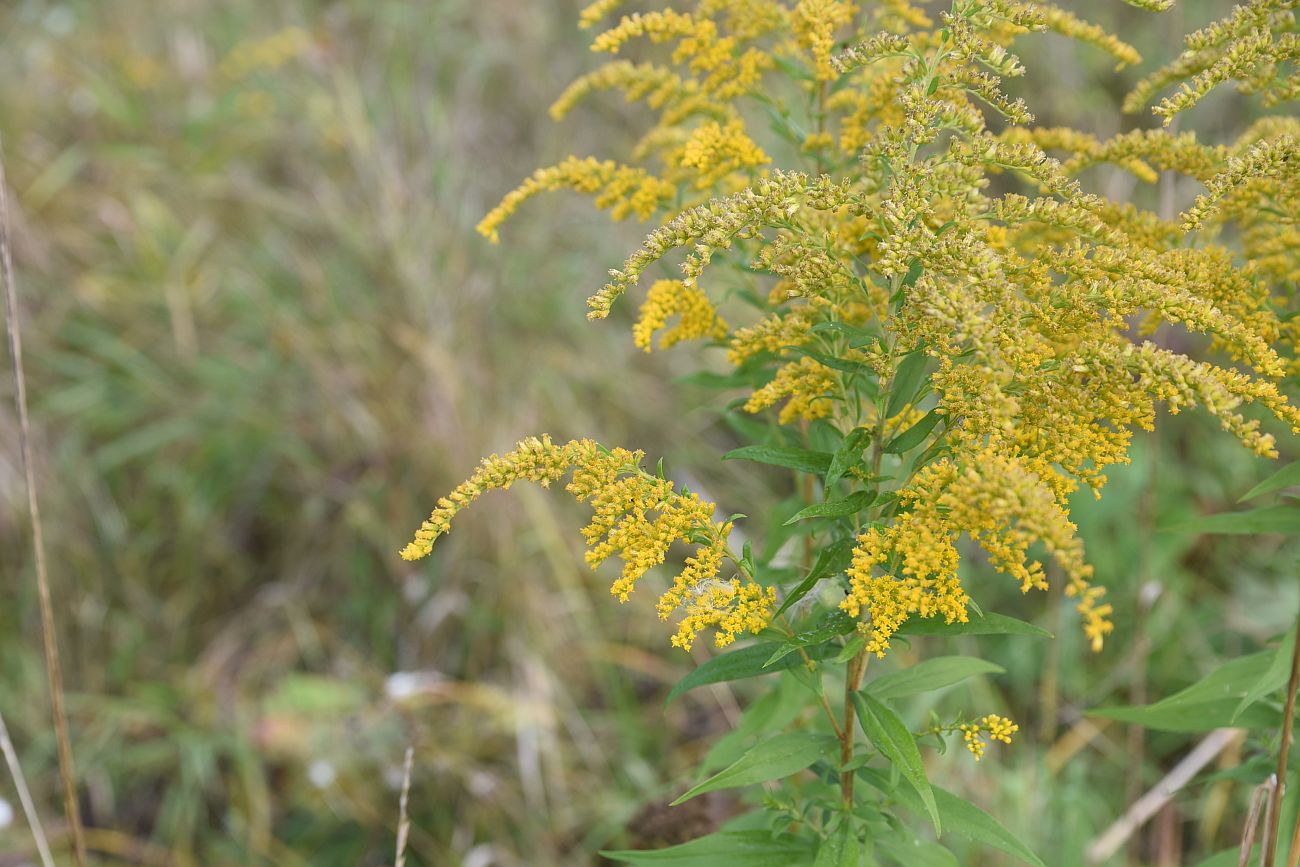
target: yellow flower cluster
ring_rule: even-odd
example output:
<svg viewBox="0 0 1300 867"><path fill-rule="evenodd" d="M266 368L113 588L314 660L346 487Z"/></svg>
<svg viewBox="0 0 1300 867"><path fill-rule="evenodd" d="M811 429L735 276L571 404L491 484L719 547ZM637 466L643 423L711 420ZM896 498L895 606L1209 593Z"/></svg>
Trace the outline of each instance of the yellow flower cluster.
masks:
<svg viewBox="0 0 1300 867"><path fill-rule="evenodd" d="M673 54L673 63L685 63L692 73L703 74L700 84L704 92L718 99L732 99L751 91L773 62L769 53L753 48L741 51L738 36L720 36L718 23L713 18L666 10L625 16L618 24L596 37L592 44L592 51L616 54L629 41L643 37L653 43L678 42Z"/></svg>
<svg viewBox="0 0 1300 867"><path fill-rule="evenodd" d="M1192 168L1182 164L1168 166L1204 182L1208 189L1183 216L1181 229L1211 235L1227 224L1235 224L1241 252L1255 277L1289 294L1300 277L1300 132L1300 120L1293 116L1266 116L1255 123L1230 147L1209 148L1197 145L1182 148L1190 156L1200 149L1203 160ZM1229 15L1187 36L1185 51L1173 62L1142 80L1125 101L1126 110L1137 111L1164 89L1178 84L1176 91L1152 109L1169 123L1175 115L1192 107L1220 85L1235 79L1241 91L1258 95L1265 107L1300 99L1300 75L1295 71L1300 55L1296 0L1252 0L1234 7ZM1300 372L1300 359L1294 349L1300 342L1300 324L1292 317L1278 329L1280 341L1292 348L1291 373Z"/></svg>
<svg viewBox="0 0 1300 867"><path fill-rule="evenodd" d="M660 336L660 348L666 349L684 340L711 338L717 340L724 338L728 331L726 322L721 318L705 293L697 287L689 287L677 280L661 280L652 285L641 307L637 321L633 328L634 343L648 353L652 350L654 335L665 327L669 319L675 315L679 317L677 324Z"/></svg>
<svg viewBox="0 0 1300 867"><path fill-rule="evenodd" d="M524 202L541 192L568 189L594 196L597 207L610 209L613 219L622 219L631 214L644 221L676 195L676 188L641 168L621 165L611 160L601 161L591 157L583 159L571 157L556 166L539 169L526 181L510 193L480 221L476 230L494 243L499 241L498 229Z"/></svg>
<svg viewBox="0 0 1300 867"><path fill-rule="evenodd" d="M958 576L959 554L956 541L963 532L982 546L998 571L1010 573L1024 591L1048 587L1041 563L1026 555L1031 544L1040 541L1066 574L1069 594L1079 597L1085 632L1097 648L1110 630L1110 606L1098 603L1099 594L1089 585L1093 569L1084 562L1082 548L1066 512L1050 488L1020 460L986 449L963 466L946 457L920 470L899 496L907 510L885 528L871 527L860 536L849 573L850 593L840 606L853 617L870 614L868 651L883 657L894 632L912 615L928 618L941 617L947 622L966 622L969 599Z"/></svg>
<svg viewBox="0 0 1300 867"><path fill-rule="evenodd" d="M680 157L680 164L695 171L699 175L694 185L699 189L710 189L732 173L745 171L769 163L770 159L763 151L745 132L743 122L734 119L724 126L715 122L707 123L693 130L683 146Z"/></svg>
<svg viewBox="0 0 1300 867"><path fill-rule="evenodd" d="M1136 112L1161 91L1175 84L1179 85L1175 93L1158 104L1154 110L1168 124L1175 115L1194 106L1217 86L1231 80L1239 81L1243 90L1260 94L1266 106L1293 99L1300 95L1300 81L1294 73L1285 71L1300 57L1300 34L1296 33L1296 0L1251 0L1234 7L1230 15L1186 36L1186 49L1177 59L1143 79L1125 100L1125 109Z"/></svg>
<svg viewBox="0 0 1300 867"><path fill-rule="evenodd" d="M986 737L1009 745L1012 741L1012 736L1019 731L1019 726L1007 718L996 715L987 715L977 722L959 725L959 729L963 734L966 746L978 762L983 756L987 747Z"/></svg>
<svg viewBox="0 0 1300 867"><path fill-rule="evenodd" d="M523 200L541 190L569 188L591 193L615 214L665 218L589 300L589 318L600 319L659 262L677 265L680 278L653 282L633 330L638 347L704 337L726 342L728 361L761 378L743 401L747 411L775 413L779 425L827 424L845 436L865 430L875 465L850 476L882 480L874 506L860 520L844 609L859 619L871 652L884 653L892 636L910 616L964 621L970 599L961 576L960 539L971 539L1024 590L1047 586L1042 557L1056 561L1094 648L1110 633L1109 614L1065 507L1080 484L1100 492L1109 466L1125 463L1133 431L1152 427L1159 409L1203 408L1248 448L1267 456L1276 450L1261 415L1300 431L1300 414L1277 390L1288 367L1275 348L1280 339L1300 339L1300 319L1281 323L1272 306L1275 285L1300 275L1300 181L1296 171L1300 121L1268 119L1236 146L1207 146L1190 135L1140 129L1105 141L1065 129L1033 128L1029 106L1008 94L1002 80L1023 72L1012 43L1027 31L1052 30L1130 65L1139 59L1133 47L1062 8L1031 0L957 0L935 19L906 0L855 6L838 0L699 0L672 10L629 14L594 39L594 50L617 54L633 39L650 43L646 62L614 61L576 81L555 104L559 116L591 92L615 90L643 103L649 122L629 165L575 159L537 174L509 196L479 227L490 237ZM1193 35L1184 58L1139 86L1138 104L1177 83L1192 82L1166 106L1170 113L1222 79L1235 78L1277 100L1294 90L1294 0L1253 0L1219 24ZM756 585L715 580L717 552L704 546L682 589L662 600L668 611L686 608L686 623L717 625L723 637L760 622L766 594ZM1083 192L1076 175L1107 162L1150 182L1169 169L1206 182L1208 191L1179 222ZM702 286L737 284L757 311L730 334ZM1161 324L1208 336L1214 360L1196 360L1142 339ZM1236 220L1249 268L1211 236L1187 246L1184 229ZM759 91L764 74L785 71L805 100L776 100ZM605 0L584 11L583 24L601 22L622 4ZM660 556L640 542L633 545L634 573ZM895 438L931 414L940 419L899 447ZM700 281L714 267L736 267L737 281ZM773 121L767 138L741 120L766 113ZM1160 10L1169 0L1137 0L1134 5ZM788 155L789 167L771 167L777 154Z"/></svg>
<svg viewBox="0 0 1300 867"><path fill-rule="evenodd" d="M818 81L830 81L837 77L838 72L831 62L835 47L835 33L852 21L858 10L855 4L841 0L799 0L793 12L792 29L799 45L806 50L812 61L814 74Z"/></svg>
<svg viewBox="0 0 1300 867"><path fill-rule="evenodd" d="M410 561L429 555L437 538L449 530L453 518L487 491L509 489L516 481L532 481L547 486L571 473L566 490L579 501L588 503L595 513L582 533L587 544L586 561L594 569L615 555L623 562L622 571L611 587L611 593L626 602L638 581L647 571L664 563L671 547L678 541L696 544L695 551L657 605L661 619L668 619L678 607L685 610L672 644L688 649L700 631L713 626L718 647L727 645L742 631L760 631L770 622L776 592L747 578L717 579L724 561L730 554L726 541L733 524L713 522L715 506L692 493L677 490L670 481L644 472L640 466L645 454L619 448L608 450L589 440L575 440L558 446L547 436L525 438L509 454L486 457L472 476L443 498L400 555Z"/></svg>

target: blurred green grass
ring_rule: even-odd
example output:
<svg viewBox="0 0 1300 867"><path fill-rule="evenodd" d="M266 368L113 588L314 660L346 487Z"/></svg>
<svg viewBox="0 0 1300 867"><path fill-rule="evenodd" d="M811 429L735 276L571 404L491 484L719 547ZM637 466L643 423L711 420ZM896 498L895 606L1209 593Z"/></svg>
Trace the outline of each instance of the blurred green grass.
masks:
<svg viewBox="0 0 1300 867"><path fill-rule="evenodd" d="M725 801L683 819L655 811L747 698L719 688L661 710L665 690L687 667L643 597L620 609L577 557L576 510L538 490L520 489L466 518L426 567L405 566L395 553L436 496L463 478L480 456L540 430L644 448L727 506L755 514L785 495L714 461L732 436L676 379L690 359L636 353L620 323L587 324L581 299L639 235L562 196L528 208L495 249L472 234L479 215L531 168L569 153L613 155L638 127L635 111L615 102L589 106L561 129L544 112L569 78L592 65L573 2L533 4L502 0L107 3L24 0L2 10L0 136L18 203L15 229L42 485L79 769L98 863L329 865L389 863L404 747L416 746L410 864L590 864L601 845L658 843L729 810ZM1119 727L1093 735L1083 711L1130 696L1136 682L1157 698L1278 631L1297 600L1284 581L1294 563L1269 540L1199 541L1152 533L1157 520L1224 508L1266 470L1199 419L1177 419L1115 474L1106 501L1076 509L1100 578L1113 588L1120 630L1101 658L1086 653L1066 607L977 575L981 604L1051 624L1060 643L1044 653L1007 640L977 645L1010 672L987 687L941 700L1014 715L1028 736L979 766L943 757L945 784L968 788L1060 867L1083 864L1082 847L1121 812L1134 782L1150 786L1188 745L1185 739L1153 736L1137 766ZM11 602L0 610L0 700L47 818L57 815L57 793L9 392L0 410L0 562ZM1127 80L1047 40L1027 52L1027 99L1046 121L1115 132L1110 105ZM1230 846L1241 806L1239 793L1224 807L1201 787L1173 808L1180 853ZM1159 61L1175 50L1170 34L1212 16L1214 3L1189 3L1181 22L1122 9L1095 12ZM1234 103L1200 113L1215 138L1246 114ZM0 850L22 853L31 845L21 823L0 830ZM1159 842L1154 836L1130 863L1154 863ZM1001 863L972 850L963 865Z"/></svg>

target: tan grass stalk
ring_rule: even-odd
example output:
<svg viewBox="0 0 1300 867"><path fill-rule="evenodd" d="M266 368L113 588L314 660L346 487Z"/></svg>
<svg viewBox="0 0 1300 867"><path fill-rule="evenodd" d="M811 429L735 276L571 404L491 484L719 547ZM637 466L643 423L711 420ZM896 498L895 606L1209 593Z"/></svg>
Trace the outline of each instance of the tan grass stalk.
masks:
<svg viewBox="0 0 1300 867"><path fill-rule="evenodd" d="M49 586L43 535L31 449L31 440L19 318L10 240L7 182L0 157L0 264L2 271L6 313L6 329L12 366L19 427L20 452L24 470L32 536L44 647L66 814L77 867L86 867L86 849L76 794L75 773L63 697L62 682Z"/></svg>
<svg viewBox="0 0 1300 867"><path fill-rule="evenodd" d="M408 746L405 753L401 791L399 801L399 821L397 833L395 867L405 867L405 852L410 830L410 822L408 812L408 806L413 764L413 746Z"/></svg>
<svg viewBox="0 0 1300 867"><path fill-rule="evenodd" d="M1258 825L1262 802L1276 790L1276 778L1273 774L1268 780L1256 787L1253 792L1240 846L1238 867L1248 867Z"/></svg>
<svg viewBox="0 0 1300 867"><path fill-rule="evenodd" d="M54 867L54 862L45 833L37 812L3 716L0 713L0 749L3 753L22 807L37 848L43 867Z"/></svg>

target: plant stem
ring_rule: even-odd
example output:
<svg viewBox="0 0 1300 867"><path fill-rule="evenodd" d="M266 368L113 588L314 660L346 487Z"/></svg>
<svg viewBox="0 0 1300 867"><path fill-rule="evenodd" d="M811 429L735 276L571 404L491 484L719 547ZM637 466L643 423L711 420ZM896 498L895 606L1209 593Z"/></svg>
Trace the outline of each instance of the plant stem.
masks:
<svg viewBox="0 0 1300 867"><path fill-rule="evenodd" d="M63 697L62 681L48 575L32 453L20 324L10 243L7 186L2 160L0 160L0 263L2 267L6 313L6 328L14 382L19 429L20 450L24 471L30 518L44 650L66 816L74 849L75 863L80 867L86 865L86 849L76 793L75 773Z"/></svg>
<svg viewBox="0 0 1300 867"><path fill-rule="evenodd" d="M1298 867L1300 864L1300 814L1297 819L1293 832L1287 860L1287 867Z"/></svg>
<svg viewBox="0 0 1300 867"><path fill-rule="evenodd" d="M869 658L868 652L864 649L857 654L849 664L846 674L844 700L844 721L840 736L841 746L841 766L847 765L852 759L854 754L854 725L856 721L856 707L853 701L853 696L860 687L868 666ZM854 800L854 783L857 771L851 769L841 771L841 791L843 807L847 810L852 808Z"/></svg>
<svg viewBox="0 0 1300 867"><path fill-rule="evenodd" d="M1270 797L1270 811L1265 843L1264 867L1275 867L1280 819L1281 800L1284 793L1288 764L1288 759L1297 694L1297 686L1300 681L1300 617L1297 617L1297 633L1293 642L1291 667L1286 700L1277 769L1277 783ZM1290 856L1291 862L1295 863L1294 845Z"/></svg>

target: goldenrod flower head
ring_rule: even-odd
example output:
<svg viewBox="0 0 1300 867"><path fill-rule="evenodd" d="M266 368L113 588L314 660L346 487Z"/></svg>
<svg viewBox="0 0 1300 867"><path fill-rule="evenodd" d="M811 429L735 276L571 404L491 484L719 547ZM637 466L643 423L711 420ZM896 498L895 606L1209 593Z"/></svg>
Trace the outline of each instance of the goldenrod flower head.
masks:
<svg viewBox="0 0 1300 867"><path fill-rule="evenodd" d="M589 440L574 440L559 446L546 436L524 439L509 454L486 457L472 476L443 498L400 555L410 561L429 555L437 538L449 530L453 517L489 490L508 489L517 481L534 481L546 486L570 474L566 489L576 500L590 504L594 514L582 534L587 543L586 560L594 570L612 556L622 560L623 567L610 592L626 602L639 579L648 571L664 563L670 548L678 541L695 544L697 548L658 603L660 618L667 619L678 607L686 610L672 643L687 649L704 627L716 627L716 643L723 647L743 631L758 632L770 622L776 592L746 579L717 580L725 558L731 556L726 542L733 524L712 520L716 507L693 493L677 490L671 481L644 472L639 466L645 454L619 448L608 450Z"/></svg>
<svg viewBox="0 0 1300 867"><path fill-rule="evenodd" d="M839 71L831 61L835 45L834 34L849 23L858 10L855 4L841 0L799 0L794 9L792 17L792 30L799 44L810 56L815 77L822 82L834 79Z"/></svg>
<svg viewBox="0 0 1300 867"><path fill-rule="evenodd" d="M995 715L988 715L974 723L961 724L958 728L963 734L966 747L978 762L983 756L987 747L986 737L1009 745L1012 741L1012 736L1019 731L1019 726L1008 718Z"/></svg>
<svg viewBox="0 0 1300 867"><path fill-rule="evenodd" d="M580 11L579 16L579 24L584 29L592 27L624 5L627 0L595 0Z"/></svg>
<svg viewBox="0 0 1300 867"><path fill-rule="evenodd" d="M1299 121L1274 117L1232 146L1208 146L1187 133L1139 130L1105 140L1064 129L1034 128L1028 105L1008 95L1002 79L1024 73L1012 42L1027 31L1052 30L1130 65L1139 59L1130 45L1052 4L1020 0L959 0L936 22L908 0L872 4L861 17L839 0L700 0L678 9L633 13L594 38L593 49L617 55L632 39L649 42L649 62L613 61L576 81L555 103L558 116L590 92L618 89L652 115L629 164L572 159L525 180L479 226L488 237L531 194L561 188L587 192L617 217L664 218L588 300L590 319L601 319L659 263L679 269L678 280L653 280L632 331L642 349L690 338L727 339L727 358L754 384L743 405L784 425L871 430L882 447L928 417L928 432L888 468L901 474L861 520L843 609L861 620L869 651L882 654L909 617L965 620L971 597L959 572L962 538L972 540L1025 591L1047 587L1043 558L1055 561L1094 649L1111 632L1110 613L1065 507L1081 485L1100 494L1109 466L1126 463L1133 432L1152 428L1159 409L1202 408L1251 451L1273 456L1276 446L1257 416L1267 414L1300 431L1300 414L1278 390L1279 379L1300 366L1281 357L1276 344L1300 339L1300 321L1280 322L1270 302L1275 286L1300 274L1300 225L1274 215L1300 213ZM762 622L771 596L747 578L722 576L726 535L703 505L634 469L639 455L612 466L586 452L563 455L563 466L603 467L599 481L579 486L598 512L587 532L592 563L617 554L626 566L614 589L620 597L687 532L699 546L660 611L687 610L676 642L688 646L701 626L717 626L720 640ZM1222 80L1235 79L1273 100L1293 96L1294 0L1253 0L1221 22L1192 36L1184 57L1141 84L1133 100L1144 103L1165 88L1187 83L1161 110L1172 116ZM1171 169L1205 182L1208 190L1178 222L1084 192L1075 175L1106 162L1149 182ZM1162 325L1207 336L1215 361L1199 360L1143 339ZM804 115L755 91L778 62L813 108ZM729 334L711 299L725 286L758 309ZM1236 222L1248 266L1210 236L1186 245L1185 228L1210 234L1227 220ZM540 459L518 470L544 480L564 474ZM414 545L419 554L451 516L444 509ZM894 400L905 363L925 372ZM772 137L742 120L765 112L773 118ZM740 279L700 279L714 267L735 267ZM618 3L589 6L584 22L604 19ZM479 482L447 499L452 509L483 487ZM1169 0L1140 0L1133 5L1159 10ZM805 170L779 166L782 152Z"/></svg>
<svg viewBox="0 0 1300 867"><path fill-rule="evenodd" d="M703 291L696 287L685 286L681 281L661 280L651 286L641 307L633 332L635 345L647 352L651 352L654 335L664 329L669 319L675 315L679 317L678 324L661 334L659 346L663 350L685 340L711 338L719 341L727 336L727 325Z"/></svg>
<svg viewBox="0 0 1300 867"><path fill-rule="evenodd" d="M694 186L699 189L709 189L717 184L724 178L736 172L744 172L769 163L770 159L763 151L745 132L743 122L733 119L724 126L715 122L707 123L692 131L681 150L680 165L693 170L698 176Z"/></svg>
<svg viewBox="0 0 1300 867"><path fill-rule="evenodd" d="M524 202L541 192L568 189L594 196L596 207L609 209L614 219L622 219L631 214L644 221L676 194L676 188L640 168L622 165L611 160L601 161L591 157L583 159L571 157L556 166L537 170L531 177L504 198L501 203L484 217L477 226L477 231L496 244L499 240L499 228Z"/></svg>

